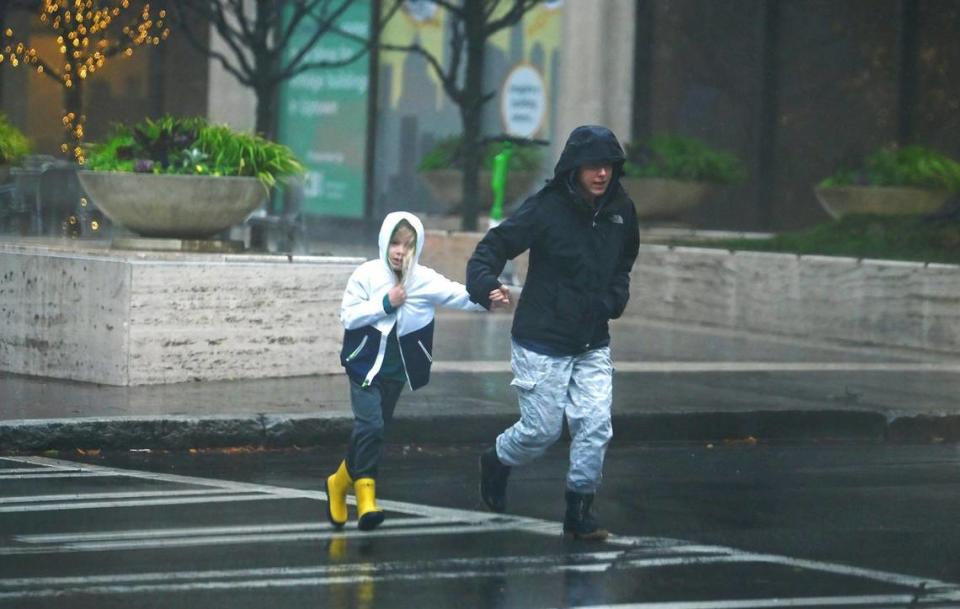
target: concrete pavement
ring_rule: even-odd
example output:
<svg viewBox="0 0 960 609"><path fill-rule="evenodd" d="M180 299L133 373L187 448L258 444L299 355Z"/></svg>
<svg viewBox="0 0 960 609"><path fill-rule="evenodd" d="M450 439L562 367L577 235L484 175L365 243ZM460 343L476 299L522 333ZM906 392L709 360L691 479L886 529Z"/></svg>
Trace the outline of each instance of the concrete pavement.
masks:
<svg viewBox="0 0 960 609"><path fill-rule="evenodd" d="M612 324L615 367L614 434L647 441L748 442L837 439L923 441L960 441L960 360L921 352L875 349L846 344L828 344L697 327L625 319ZM346 381L343 375L122 387L0 374L0 451L8 453L80 448L182 448L249 445L284 446L344 442L352 423ZM517 418L516 399L509 385L509 316L444 312L438 318L433 379L425 389L403 393L388 442L458 441L487 442Z"/></svg>

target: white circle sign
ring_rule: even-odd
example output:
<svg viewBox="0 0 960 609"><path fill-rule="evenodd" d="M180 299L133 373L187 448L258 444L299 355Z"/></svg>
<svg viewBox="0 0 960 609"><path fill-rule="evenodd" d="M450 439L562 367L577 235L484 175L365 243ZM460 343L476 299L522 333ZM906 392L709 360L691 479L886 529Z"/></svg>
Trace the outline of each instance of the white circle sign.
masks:
<svg viewBox="0 0 960 609"><path fill-rule="evenodd" d="M531 138L542 128L546 112L545 83L538 70L530 64L521 64L514 67L505 79L501 92L501 116L506 134L517 137Z"/></svg>

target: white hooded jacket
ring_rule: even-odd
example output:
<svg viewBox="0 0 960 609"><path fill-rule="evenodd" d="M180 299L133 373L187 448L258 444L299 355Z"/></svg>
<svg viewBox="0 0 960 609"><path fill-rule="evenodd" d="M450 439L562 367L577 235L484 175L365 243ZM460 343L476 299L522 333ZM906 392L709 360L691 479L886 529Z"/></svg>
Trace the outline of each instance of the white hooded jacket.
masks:
<svg viewBox="0 0 960 609"><path fill-rule="evenodd" d="M364 386L369 385L380 371L386 349L387 338L396 323L404 372L413 391L428 383L431 362L435 307L440 306L472 311L485 311L484 307L471 301L464 285L447 279L432 269L419 265L425 238L424 227L417 217L407 212L391 212L384 219L379 234L379 258L362 263L351 275L343 296L340 317L345 329L341 361L349 376ZM403 280L406 296L405 302L390 314L383 307L384 296L398 283L397 275L390 267L388 260L389 241L400 220L405 220L415 229L416 241L414 254Z"/></svg>

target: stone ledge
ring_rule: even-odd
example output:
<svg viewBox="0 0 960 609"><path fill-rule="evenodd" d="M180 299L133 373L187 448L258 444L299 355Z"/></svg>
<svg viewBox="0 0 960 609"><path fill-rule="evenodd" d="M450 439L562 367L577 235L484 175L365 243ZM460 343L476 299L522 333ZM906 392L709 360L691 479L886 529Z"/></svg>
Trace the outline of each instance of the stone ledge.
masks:
<svg viewBox="0 0 960 609"><path fill-rule="evenodd" d="M0 369L15 373L123 386L189 381L296 376L339 372L339 343L342 333L338 313L344 284L361 259L338 257L123 252L81 244L75 247L20 244L4 244L0 246Z"/></svg>
<svg viewBox="0 0 960 609"><path fill-rule="evenodd" d="M911 349L960 356L960 266L955 265L746 251L733 251L712 248L643 244L631 277L631 299L624 316L725 328L740 331L809 338L830 342ZM482 233L428 231L423 263L458 281L464 281L466 263ZM514 275L521 281L526 276L526 254L514 261Z"/></svg>

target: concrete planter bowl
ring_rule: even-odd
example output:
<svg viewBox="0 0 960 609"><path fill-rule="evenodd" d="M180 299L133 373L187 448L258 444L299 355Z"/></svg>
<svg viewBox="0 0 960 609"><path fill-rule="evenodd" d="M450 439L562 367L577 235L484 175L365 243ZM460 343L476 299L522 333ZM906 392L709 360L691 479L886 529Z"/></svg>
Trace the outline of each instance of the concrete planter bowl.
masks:
<svg viewBox="0 0 960 609"><path fill-rule="evenodd" d="M832 218L837 219L847 215L857 214L905 215L930 213L941 207L951 195L946 191L907 187L851 186L838 187L815 187L814 191L819 202L824 209Z"/></svg>
<svg viewBox="0 0 960 609"><path fill-rule="evenodd" d="M268 194L266 187L256 178L185 175L159 175L142 173L79 171L78 177L82 186L95 205L112 221L144 237L188 239L201 239L208 238L243 220L265 200Z"/></svg>
<svg viewBox="0 0 960 609"><path fill-rule="evenodd" d="M639 219L674 219L701 205L713 191L715 185L711 182L695 181L686 181L658 178L640 178L622 177L620 181L625 190L633 201Z"/></svg>
<svg viewBox="0 0 960 609"><path fill-rule="evenodd" d="M419 175L433 198L449 213L458 213L462 205L462 171L458 169L443 169L439 170L420 171ZM534 186L538 176L537 172L517 171L511 171L508 176L504 202L505 206L510 204L527 194ZM493 200L493 193L490 185L491 177L491 171L480 171L478 181L479 210L490 210Z"/></svg>

